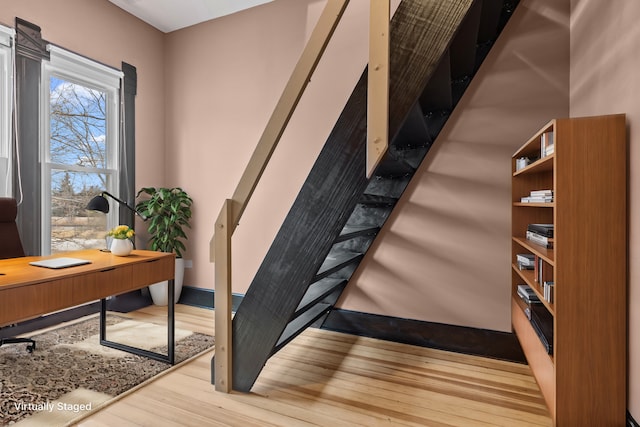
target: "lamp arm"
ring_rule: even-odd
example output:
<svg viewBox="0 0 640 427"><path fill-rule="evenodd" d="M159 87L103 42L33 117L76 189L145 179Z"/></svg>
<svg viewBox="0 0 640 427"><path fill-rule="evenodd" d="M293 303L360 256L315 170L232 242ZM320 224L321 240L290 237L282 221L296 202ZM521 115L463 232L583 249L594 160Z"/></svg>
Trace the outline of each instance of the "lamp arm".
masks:
<svg viewBox="0 0 640 427"><path fill-rule="evenodd" d="M104 195L108 196L116 201L130 210L136 215L140 217L144 222L148 219L147 217L130 206L124 201L123 201L106 191L103 191L102 193L103 197Z"/></svg>

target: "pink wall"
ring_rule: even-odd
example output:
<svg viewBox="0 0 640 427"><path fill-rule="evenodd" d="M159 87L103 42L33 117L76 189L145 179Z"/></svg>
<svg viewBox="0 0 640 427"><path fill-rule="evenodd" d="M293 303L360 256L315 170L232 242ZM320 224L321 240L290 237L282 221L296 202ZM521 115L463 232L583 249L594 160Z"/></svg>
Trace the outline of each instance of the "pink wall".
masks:
<svg viewBox="0 0 640 427"><path fill-rule="evenodd" d="M578 0L571 0L571 116L578 116L621 113L627 114L630 165L629 182L629 375L629 409L636 421L640 420L640 267L640 224L637 218L640 209L640 176L640 171L634 168L636 159L640 156L640 102L640 81L637 76L640 65L640 28L637 21L640 16L640 3L633 0L615 0L606 2Z"/></svg>
<svg viewBox="0 0 640 427"><path fill-rule="evenodd" d="M130 15L106 0L91 1L79 0L52 1L48 0L21 0L17 1L3 1L0 10L0 23L13 28L17 16L41 27L44 39L62 47L119 69L123 61L137 67L138 81L138 92L136 100L136 156L137 160L136 175L138 185L162 185L164 178L164 131L162 127L165 117L163 57L164 53L163 47L164 37L161 32Z"/></svg>
<svg viewBox="0 0 640 427"><path fill-rule="evenodd" d="M512 36L499 43L463 101L464 112L455 114L382 234L384 239L371 250L340 303L342 308L409 318L501 330L510 330L509 293L510 156L531 134L552 117L568 115L568 4L550 1L524 2L509 28ZM208 262L208 247L215 219L225 197L230 197L311 30L324 4L324 0L279 0L272 3L169 34L166 47L167 97L167 182L180 184L195 197L194 227L190 235L188 257L195 267L187 272L184 284L213 288L213 265ZM233 291L244 293L367 61L368 2L352 2L291 122L233 238Z"/></svg>
<svg viewBox="0 0 640 427"><path fill-rule="evenodd" d="M193 269L185 271L185 285L213 288L213 265L209 261L209 242L213 234L213 226L225 198L230 198L300 55L325 5L325 0L280 0L169 34L166 45L167 101L167 181L172 185L182 185L195 199L193 229L190 233L187 258L193 260ZM365 67L368 53L368 2L351 2L293 116L233 237L233 292L245 292L352 90Z"/></svg>
<svg viewBox="0 0 640 427"><path fill-rule="evenodd" d="M394 316L509 331L509 157L539 126L554 117L625 112L629 117L631 158L637 157L633 125L640 125L637 72L640 31L635 23L640 7L635 0L572 0L569 18L569 0L521 0L521 5L441 135L375 245L365 259L341 301L341 308ZM229 198L326 0L282 0L165 35L104 0L17 0L2 2L0 22L12 27L16 15L43 27L43 38L117 68L123 60L138 67L137 124L137 186L181 185L195 198L193 225L186 258L193 260L193 269L187 271L185 285L213 288L213 266L208 260L208 246L214 222L224 198ZM234 292L244 293L317 154L326 139L366 62L367 2L353 1L310 85L234 237ZM640 340L636 326L640 323L640 271L633 262L640 252L640 239L633 213L640 208L634 195L640 176L633 168L630 173L630 387L629 408L636 419L640 418Z"/></svg>
<svg viewBox="0 0 640 427"><path fill-rule="evenodd" d="M466 110L453 116L383 233L383 240L370 252L341 303L343 308L410 318L502 330L509 330L508 277L509 191L508 167L510 154L532 132L551 117L566 114L566 45L555 41L567 38L562 22L563 10L550 0L531 6L525 1L507 30L514 35L499 43L462 102ZM194 198L194 217L186 258L193 261L193 268L187 270L185 285L213 288L213 270L208 251L214 222L224 199L230 197L326 0L281 0L165 35L121 11L105 0L88 4L79 0L65 2L65 8L34 1L14 2L2 10L0 18L9 25L17 15L42 26L45 39L117 67L122 59L138 67L137 128L138 147L137 186L172 185L183 186ZM234 237L234 292L244 293L361 72L367 60L368 2L352 2L294 115Z"/></svg>
<svg viewBox="0 0 640 427"><path fill-rule="evenodd" d="M496 330L510 331L510 233L511 192L510 185L511 155L536 131L553 117L568 116L568 58L569 44L568 23L569 9L567 1L547 0L524 0L520 5L443 130L373 247L367 254L341 299L341 308L385 315Z"/></svg>

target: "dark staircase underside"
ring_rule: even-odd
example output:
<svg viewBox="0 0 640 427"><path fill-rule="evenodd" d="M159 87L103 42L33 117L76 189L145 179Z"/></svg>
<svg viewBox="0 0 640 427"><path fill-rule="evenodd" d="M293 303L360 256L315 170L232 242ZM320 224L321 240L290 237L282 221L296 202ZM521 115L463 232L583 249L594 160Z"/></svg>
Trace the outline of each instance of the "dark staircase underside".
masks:
<svg viewBox="0 0 640 427"><path fill-rule="evenodd" d="M370 180L365 177L367 72L363 73L240 305L233 319L233 389L246 392L250 390L268 359L307 327L320 324L333 307L353 273L431 146L515 7L517 0L403 0L391 21L390 42L390 72L389 125L391 141L388 151Z"/></svg>

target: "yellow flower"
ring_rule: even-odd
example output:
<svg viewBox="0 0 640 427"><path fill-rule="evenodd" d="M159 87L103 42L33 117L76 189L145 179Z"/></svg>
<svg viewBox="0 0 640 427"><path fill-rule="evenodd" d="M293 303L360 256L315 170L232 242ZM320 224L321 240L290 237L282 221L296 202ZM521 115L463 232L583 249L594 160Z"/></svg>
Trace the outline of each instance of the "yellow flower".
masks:
<svg viewBox="0 0 640 427"><path fill-rule="evenodd" d="M134 230L129 227L130 226L124 225L120 225L108 231L107 235L112 237L116 239L128 239L132 238L135 234Z"/></svg>

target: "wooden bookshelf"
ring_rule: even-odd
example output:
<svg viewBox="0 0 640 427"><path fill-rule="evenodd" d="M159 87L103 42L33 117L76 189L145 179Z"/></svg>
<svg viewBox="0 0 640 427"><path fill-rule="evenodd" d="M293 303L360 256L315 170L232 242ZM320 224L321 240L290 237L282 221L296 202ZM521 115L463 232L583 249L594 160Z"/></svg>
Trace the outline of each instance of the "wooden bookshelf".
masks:
<svg viewBox="0 0 640 427"><path fill-rule="evenodd" d="M627 150L625 114L552 120L531 137L512 157L512 324L544 396L556 426L599 425L625 425L626 407L627 295ZM533 289L551 316L553 324L553 355L548 353L525 312L527 305L516 293L519 284L527 284ZM516 261L516 254L534 254L543 261L544 281L554 281L554 301L545 301L543 287L532 270L520 270ZM553 248L545 248L526 239L527 225L533 223L554 224ZM548 203L524 203L520 200L532 191L553 189L553 201ZM553 135L553 152L541 158L541 140ZM517 159L524 157L532 159L527 166L517 169Z"/></svg>

